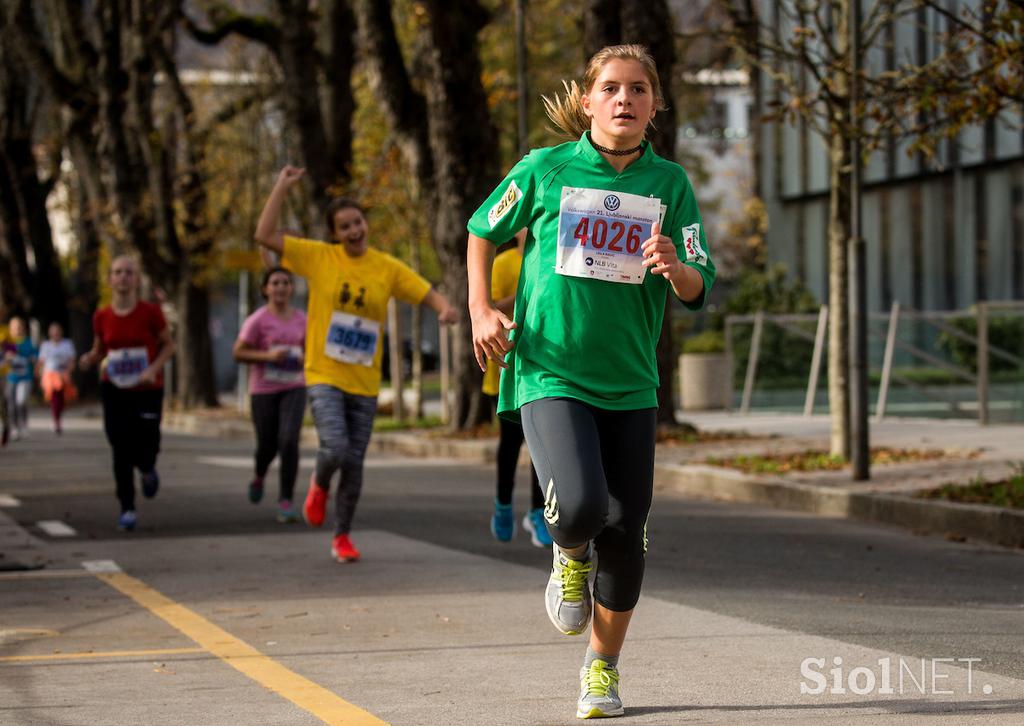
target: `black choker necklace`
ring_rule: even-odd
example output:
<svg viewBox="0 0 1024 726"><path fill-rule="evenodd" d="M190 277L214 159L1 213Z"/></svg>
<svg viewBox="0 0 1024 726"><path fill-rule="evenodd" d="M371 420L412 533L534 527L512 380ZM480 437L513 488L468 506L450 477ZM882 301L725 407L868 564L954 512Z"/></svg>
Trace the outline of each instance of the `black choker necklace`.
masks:
<svg viewBox="0 0 1024 726"><path fill-rule="evenodd" d="M643 149L642 143L632 148L623 150L613 149L600 145L590 139L590 142L595 149L603 153L615 156L627 156L642 151Z"/></svg>

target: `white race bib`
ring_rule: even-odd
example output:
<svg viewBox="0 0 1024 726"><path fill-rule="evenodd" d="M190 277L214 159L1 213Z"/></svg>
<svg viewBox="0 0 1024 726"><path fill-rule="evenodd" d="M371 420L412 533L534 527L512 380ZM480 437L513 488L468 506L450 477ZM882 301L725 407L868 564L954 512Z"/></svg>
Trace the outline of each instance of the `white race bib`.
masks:
<svg viewBox="0 0 1024 726"><path fill-rule="evenodd" d="M107 355L106 369L109 380L116 386L120 388L131 388L138 384L140 375L149 366L148 353L146 346L110 350Z"/></svg>
<svg viewBox="0 0 1024 726"><path fill-rule="evenodd" d="M297 346L274 346L273 350L286 349L288 353L286 358L280 362L266 363L264 367L264 380L277 383L297 383L303 381L303 350Z"/></svg>
<svg viewBox="0 0 1024 726"><path fill-rule="evenodd" d="M379 323L347 313L337 311L332 314L325 345L325 353L328 357L342 362L368 366L373 365L380 329Z"/></svg>
<svg viewBox="0 0 1024 726"><path fill-rule="evenodd" d="M661 204L658 198L596 189L563 187L561 199L558 230L556 272L562 275L589 278L631 284L641 284L645 276L641 246L651 235L652 225L660 219Z"/></svg>

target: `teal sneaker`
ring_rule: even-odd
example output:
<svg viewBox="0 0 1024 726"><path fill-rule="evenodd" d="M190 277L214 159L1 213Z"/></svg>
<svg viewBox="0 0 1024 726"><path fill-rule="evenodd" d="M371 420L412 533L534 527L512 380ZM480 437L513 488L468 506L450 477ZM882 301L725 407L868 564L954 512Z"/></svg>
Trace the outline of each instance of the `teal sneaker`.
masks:
<svg viewBox="0 0 1024 726"><path fill-rule="evenodd" d="M530 533L532 544L536 547L546 548L552 546L553 540L548 532L543 513L543 507L530 510L523 518L522 523L525 530Z"/></svg>
<svg viewBox="0 0 1024 726"><path fill-rule="evenodd" d="M553 625L565 635L579 635L588 627L592 613L592 596L590 590L589 576L592 569L591 555L593 547L589 547L587 556L581 560L570 559L555 543L553 547L553 564L545 594L546 611Z"/></svg>
<svg viewBox="0 0 1024 726"><path fill-rule="evenodd" d="M623 715L624 711L619 693L619 674L616 668L609 666L604 660L594 659L589 668L583 667L580 672L580 693L577 710L577 718L583 719L613 717Z"/></svg>
<svg viewBox="0 0 1024 726"><path fill-rule="evenodd" d="M300 517L298 512L294 509L291 501L286 499L282 499L278 501L278 508L276 518L279 523L295 523L299 521Z"/></svg>
<svg viewBox="0 0 1024 726"><path fill-rule="evenodd" d="M503 542L507 542L511 540L515 533L515 521L512 504L503 504L495 499L495 510L491 520L491 532L496 539Z"/></svg>

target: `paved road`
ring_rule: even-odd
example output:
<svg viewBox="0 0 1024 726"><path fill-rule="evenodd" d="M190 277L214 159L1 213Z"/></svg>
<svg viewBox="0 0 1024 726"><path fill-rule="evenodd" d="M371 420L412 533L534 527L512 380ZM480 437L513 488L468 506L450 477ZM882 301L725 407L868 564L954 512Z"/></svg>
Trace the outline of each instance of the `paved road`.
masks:
<svg viewBox="0 0 1024 726"><path fill-rule="evenodd" d="M274 522L270 501L254 507L244 499L250 456L247 443L167 435L160 465L164 484L157 500L140 502L140 530L130 536L118 532L107 451L95 421L76 421L59 444L43 431L0 452L0 492L21 501L3 511L40 539L52 564L37 574L0 574L0 724L273 723L516 724L573 723L576 669L586 643L555 634L542 612L541 593L550 555L531 547L524 535L508 546L492 540L488 528L491 468L447 461L376 457L369 462L365 494L354 535L365 561L341 567L328 558L329 533ZM1024 721L1024 554L848 522L665 495L658 498L648 526L651 545L645 591L621 665L629 722L642 724L787 722L880 724L939 721L1018 724ZM46 535L36 524L46 520L61 520L75 530L69 538ZM832 685L835 667L847 693L801 694L800 686ZM83 563L110 562L121 572L88 573ZM886 666L894 694L881 690ZM308 477L309 451L301 474Z"/></svg>

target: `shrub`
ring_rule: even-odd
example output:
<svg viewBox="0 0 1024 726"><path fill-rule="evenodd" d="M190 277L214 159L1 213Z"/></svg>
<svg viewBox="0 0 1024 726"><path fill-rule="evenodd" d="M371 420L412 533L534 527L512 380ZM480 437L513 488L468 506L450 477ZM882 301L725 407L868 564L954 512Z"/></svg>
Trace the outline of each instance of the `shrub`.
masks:
<svg viewBox="0 0 1024 726"><path fill-rule="evenodd" d="M690 354L721 353L725 351L725 341L723 333L713 330L707 330L698 334L684 339L682 349L683 353Z"/></svg>

